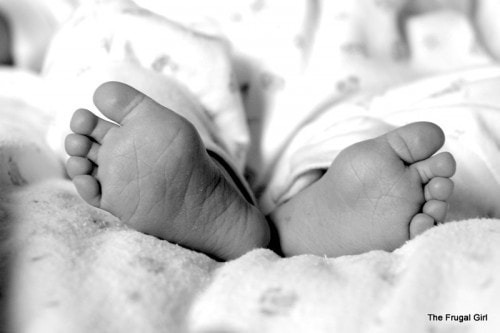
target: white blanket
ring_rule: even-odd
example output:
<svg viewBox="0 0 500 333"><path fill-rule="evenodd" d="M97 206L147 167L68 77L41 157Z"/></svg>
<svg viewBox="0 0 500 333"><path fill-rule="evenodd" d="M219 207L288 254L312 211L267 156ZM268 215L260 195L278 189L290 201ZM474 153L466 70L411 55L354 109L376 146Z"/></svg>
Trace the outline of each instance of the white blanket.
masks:
<svg viewBox="0 0 500 333"><path fill-rule="evenodd" d="M5 82L0 111L0 216L2 235L1 253L4 272L1 284L8 308L9 331L62 333L97 332L422 332L499 332L500 325L500 221L495 219L460 221L436 227L392 253L378 251L332 259L314 256L301 256L283 259L268 250L256 250L228 263L217 263L206 256L128 229L110 215L86 205L77 195L70 182L64 178L62 165L44 140L48 116L29 103L42 103L34 96L28 100L9 95L9 89L20 83L11 72L2 73ZM38 79L22 74L21 79L24 88Z"/></svg>
<svg viewBox="0 0 500 333"><path fill-rule="evenodd" d="M15 250L9 289L13 332L281 332L497 332L500 328L500 220L474 220L451 223L434 228L393 253L376 251L360 255L331 259L314 256L304 256L282 259L268 250L256 250L236 260L226 263L217 263L205 256L128 229L110 216L89 207L78 198L68 181L52 180L39 184L13 188L3 195L1 203L6 216L2 221L15 227L10 248ZM442 316L442 321L431 321L430 315ZM458 322L463 315L470 315L469 321Z"/></svg>

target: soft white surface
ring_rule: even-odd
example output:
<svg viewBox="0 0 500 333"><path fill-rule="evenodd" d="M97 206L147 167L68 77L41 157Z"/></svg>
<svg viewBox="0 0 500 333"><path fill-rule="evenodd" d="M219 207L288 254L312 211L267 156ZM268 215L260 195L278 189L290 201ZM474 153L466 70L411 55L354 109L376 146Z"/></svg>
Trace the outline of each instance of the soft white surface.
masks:
<svg viewBox="0 0 500 333"><path fill-rule="evenodd" d="M301 256L283 260L268 250L256 250L236 260L223 264L215 262L205 256L125 228L112 218L85 205L75 194L69 182L54 180L39 184L13 188L2 200L2 209L8 217L7 221L15 226L13 248L15 252L11 278L10 295L13 324L16 332L290 332L451 332L497 332L499 328L500 302L500 220L473 220L449 224L434 228L393 253L376 251L361 255L330 259L314 256ZM488 314L488 322L429 322L427 313L442 314Z"/></svg>

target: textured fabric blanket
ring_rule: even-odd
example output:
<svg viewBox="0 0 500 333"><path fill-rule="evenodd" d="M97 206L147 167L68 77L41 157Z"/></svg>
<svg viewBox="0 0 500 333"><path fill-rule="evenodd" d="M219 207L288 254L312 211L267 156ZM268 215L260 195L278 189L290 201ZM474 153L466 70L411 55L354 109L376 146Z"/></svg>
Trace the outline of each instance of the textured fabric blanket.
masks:
<svg viewBox="0 0 500 333"><path fill-rule="evenodd" d="M415 239L393 253L376 251L360 255L331 259L314 256L301 256L283 259L268 250L256 250L234 261L220 264L203 255L128 229L110 216L94 210L81 201L67 181L51 180L38 184L13 187L2 196L3 223L13 227L9 248L12 258L8 283L10 316L16 332L304 332L498 332L500 325L500 220L474 220L451 223L435 228Z"/></svg>
<svg viewBox="0 0 500 333"><path fill-rule="evenodd" d="M332 258L301 256L284 259L268 250L255 250L236 260L225 263L216 262L206 256L128 229L113 217L86 205L77 195L70 182L66 180L60 159L48 148L45 137L49 116L35 106L42 101L35 96L28 100L15 96L16 85L26 89L38 80L32 76L2 71L0 102L0 175L1 293L6 317L0 320L10 332L254 332L499 332L500 325L500 221L494 219L451 222L432 229L392 253L376 251L361 255Z"/></svg>

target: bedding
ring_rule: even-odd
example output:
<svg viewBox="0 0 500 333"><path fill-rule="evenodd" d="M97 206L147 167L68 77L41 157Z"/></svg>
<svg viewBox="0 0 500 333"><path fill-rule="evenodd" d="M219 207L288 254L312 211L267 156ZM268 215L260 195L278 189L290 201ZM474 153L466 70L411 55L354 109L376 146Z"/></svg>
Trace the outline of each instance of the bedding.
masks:
<svg viewBox="0 0 500 333"><path fill-rule="evenodd" d="M207 256L129 229L112 216L85 204L77 195L70 181L64 178L64 170L59 158L48 146L45 139L50 115L32 103L43 105L41 78L14 70L0 71L4 84L1 95L0 123L0 197L2 292L9 332L335 332L497 332L500 327L500 219L472 219L452 222L433 228L392 253L374 251L360 255L330 258L308 255L282 259L270 250L258 249L227 263L217 262ZM15 89L29 86L38 87L30 98L16 96Z"/></svg>
<svg viewBox="0 0 500 333"><path fill-rule="evenodd" d="M3 206L16 228L13 247L16 251L10 284L13 332L379 332L497 332L499 327L500 220L473 220L447 224L431 230L393 253L375 251L362 255L331 259L313 256L304 256L282 259L268 250L256 250L236 260L225 263L217 263L205 256L125 228L109 216L90 208L78 199L68 182L53 180L12 190ZM451 314L455 316L472 315L469 321L430 321L429 314L440 316Z"/></svg>

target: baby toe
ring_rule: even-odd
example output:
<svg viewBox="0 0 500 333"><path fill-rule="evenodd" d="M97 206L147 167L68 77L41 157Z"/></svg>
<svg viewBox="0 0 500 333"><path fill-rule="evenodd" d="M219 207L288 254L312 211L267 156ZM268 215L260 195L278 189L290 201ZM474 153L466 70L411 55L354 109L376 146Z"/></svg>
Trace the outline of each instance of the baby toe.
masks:
<svg viewBox="0 0 500 333"><path fill-rule="evenodd" d="M434 226L434 219L430 216L426 214L422 213L415 215L411 221L410 226L410 238L412 239L426 231Z"/></svg>
<svg viewBox="0 0 500 333"><path fill-rule="evenodd" d="M69 176L72 180L75 176L89 174L93 173L94 165L89 159L82 157L76 156L72 156L67 160L66 165L66 169Z"/></svg>
<svg viewBox="0 0 500 333"><path fill-rule="evenodd" d="M454 183L450 178L436 177L431 179L424 189L425 195L425 199L428 201L433 199L438 200L445 201L449 199L453 193Z"/></svg>
<svg viewBox="0 0 500 333"><path fill-rule="evenodd" d="M100 207L101 193L100 185L96 178L89 175L78 175L73 178L73 182L80 196L84 200L89 204L96 207Z"/></svg>
<svg viewBox="0 0 500 333"><path fill-rule="evenodd" d="M430 200L425 203L423 207L423 213L428 215L433 218L436 222L443 222L446 216L448 210L448 206L447 202L438 200Z"/></svg>

